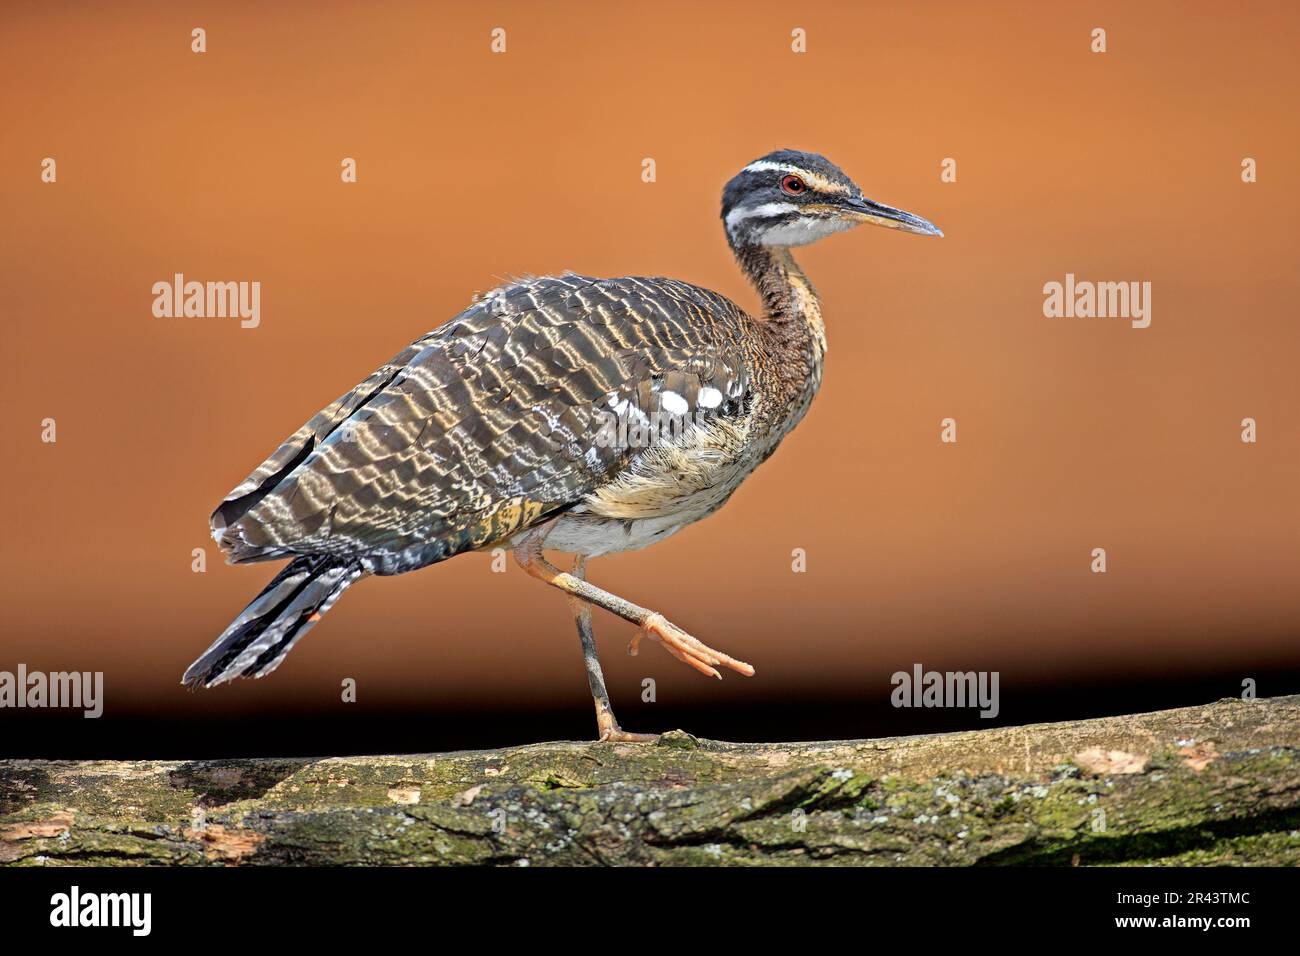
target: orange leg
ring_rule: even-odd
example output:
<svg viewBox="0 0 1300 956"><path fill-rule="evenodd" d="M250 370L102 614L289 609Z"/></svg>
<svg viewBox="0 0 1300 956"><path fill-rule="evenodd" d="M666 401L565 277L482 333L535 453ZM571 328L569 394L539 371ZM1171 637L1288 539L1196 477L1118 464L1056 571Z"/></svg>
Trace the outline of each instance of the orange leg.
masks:
<svg viewBox="0 0 1300 956"><path fill-rule="evenodd" d="M658 614L594 586L585 580L585 560L579 557L573 573L562 572L542 555L543 534L528 535L515 549L515 557L520 566L531 575L565 592L570 598L587 662L588 678L595 702L601 739L648 739L643 735L627 735L619 729L612 712L596 654L590 619L590 605L599 606L637 625L641 629L628 646L629 654L636 655L641 638L647 637L662 644L670 654L705 675L721 679L717 666L727 667L746 676L755 674L752 666L709 647Z"/></svg>
<svg viewBox="0 0 1300 956"><path fill-rule="evenodd" d="M721 680L721 676L714 665L727 667L746 676L753 676L754 670L752 666L711 648L701 642L657 613L652 613L641 622L641 630L632 639L628 648L629 655L636 656L642 636L659 642L673 656L705 675Z"/></svg>

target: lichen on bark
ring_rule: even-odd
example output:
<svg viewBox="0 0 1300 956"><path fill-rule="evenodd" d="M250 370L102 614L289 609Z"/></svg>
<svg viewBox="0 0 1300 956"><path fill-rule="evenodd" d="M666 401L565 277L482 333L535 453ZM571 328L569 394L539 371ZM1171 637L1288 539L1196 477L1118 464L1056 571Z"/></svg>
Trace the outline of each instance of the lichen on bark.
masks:
<svg viewBox="0 0 1300 956"><path fill-rule="evenodd" d="M654 745L562 742L432 755L196 761L0 761L0 865L273 865L282 864L515 865L732 865L1296 864L1300 855L1300 697L1229 701L1165 712L931 736L786 744L728 744L671 732Z"/></svg>

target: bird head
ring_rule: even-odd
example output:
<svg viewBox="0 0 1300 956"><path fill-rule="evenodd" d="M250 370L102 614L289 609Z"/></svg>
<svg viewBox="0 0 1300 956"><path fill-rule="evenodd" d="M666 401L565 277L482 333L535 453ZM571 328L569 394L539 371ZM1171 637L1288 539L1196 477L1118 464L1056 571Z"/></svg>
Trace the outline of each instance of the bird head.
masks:
<svg viewBox="0 0 1300 956"><path fill-rule="evenodd" d="M840 169L819 154L790 150L777 150L750 163L727 184L723 192L722 217L733 249L748 246L800 246L864 223L922 235L942 236L940 229L919 216L865 198L860 188Z"/></svg>

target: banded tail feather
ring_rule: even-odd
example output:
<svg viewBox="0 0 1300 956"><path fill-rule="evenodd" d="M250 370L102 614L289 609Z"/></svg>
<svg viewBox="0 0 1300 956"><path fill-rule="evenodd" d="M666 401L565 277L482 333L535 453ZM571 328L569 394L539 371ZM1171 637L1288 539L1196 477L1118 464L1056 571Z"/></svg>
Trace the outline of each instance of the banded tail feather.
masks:
<svg viewBox="0 0 1300 956"><path fill-rule="evenodd" d="M184 674L181 682L190 687L211 687L242 677L262 677L274 670L297 642L333 604L345 589L364 573L359 560L313 555L297 558L284 567L267 586Z"/></svg>

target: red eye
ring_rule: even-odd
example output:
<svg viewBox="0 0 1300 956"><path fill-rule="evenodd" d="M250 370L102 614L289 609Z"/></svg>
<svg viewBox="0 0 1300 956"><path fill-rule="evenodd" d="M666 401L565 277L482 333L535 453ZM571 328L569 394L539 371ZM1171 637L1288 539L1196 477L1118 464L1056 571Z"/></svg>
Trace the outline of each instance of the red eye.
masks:
<svg viewBox="0 0 1300 956"><path fill-rule="evenodd" d="M784 177L781 182L781 187L783 191L790 195L798 195L804 193L807 187L804 181L796 175L791 174Z"/></svg>

